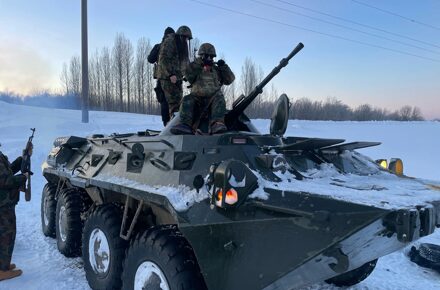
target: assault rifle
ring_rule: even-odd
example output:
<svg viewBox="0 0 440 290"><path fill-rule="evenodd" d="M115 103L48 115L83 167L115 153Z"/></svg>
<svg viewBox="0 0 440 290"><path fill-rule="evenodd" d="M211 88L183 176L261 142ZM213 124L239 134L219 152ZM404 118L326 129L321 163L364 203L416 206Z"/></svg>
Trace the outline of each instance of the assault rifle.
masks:
<svg viewBox="0 0 440 290"><path fill-rule="evenodd" d="M23 150L21 167L21 171L24 175L24 173L28 173L27 182L27 184L24 191L25 193L25 200L30 202L31 198L31 175L33 175L33 173L31 170L31 157L33 146L32 141L34 136L35 130L35 128L31 128L32 134L29 138L26 145L25 149Z"/></svg>

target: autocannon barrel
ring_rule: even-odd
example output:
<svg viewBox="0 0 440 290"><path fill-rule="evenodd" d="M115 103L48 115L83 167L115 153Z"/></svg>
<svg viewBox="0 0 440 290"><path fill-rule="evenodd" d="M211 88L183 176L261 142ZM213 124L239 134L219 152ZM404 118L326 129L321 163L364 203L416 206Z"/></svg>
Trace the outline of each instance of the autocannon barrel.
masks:
<svg viewBox="0 0 440 290"><path fill-rule="evenodd" d="M243 95L234 102L232 109L228 114L228 119L234 119L238 117L252 102L259 94L261 94L263 89L271 79L279 73L281 69L287 65L290 59L298 53L304 46L302 43L299 43L290 53L287 57L282 59L278 65L249 93L248 97Z"/></svg>

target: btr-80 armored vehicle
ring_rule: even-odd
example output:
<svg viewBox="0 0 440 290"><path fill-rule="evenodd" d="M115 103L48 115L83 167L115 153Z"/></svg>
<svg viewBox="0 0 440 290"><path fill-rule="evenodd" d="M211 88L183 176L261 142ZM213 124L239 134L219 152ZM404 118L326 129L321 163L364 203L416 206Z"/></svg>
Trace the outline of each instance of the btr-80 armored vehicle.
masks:
<svg viewBox="0 0 440 290"><path fill-rule="evenodd" d="M198 135L171 135L170 130L180 119L175 117L162 132L148 130L136 133L57 138L44 166L43 173L48 182L43 191L41 207L43 233L56 238L59 251L69 257L82 254L87 280L92 289L169 289L173 290L206 289L217 290L290 289L323 281L341 286L357 284L373 271L378 258L402 248L421 237L431 234L440 223L439 210L440 193L438 185L402 175L400 159L387 169L357 152L357 149L380 144L376 142L345 142L341 139L283 137L287 126L289 103L286 95L281 96L274 111L269 134L260 134L243 112L261 92L263 88L302 47L301 42L249 95L239 97L225 117L228 132L218 135L207 135L208 120L200 120Z"/></svg>

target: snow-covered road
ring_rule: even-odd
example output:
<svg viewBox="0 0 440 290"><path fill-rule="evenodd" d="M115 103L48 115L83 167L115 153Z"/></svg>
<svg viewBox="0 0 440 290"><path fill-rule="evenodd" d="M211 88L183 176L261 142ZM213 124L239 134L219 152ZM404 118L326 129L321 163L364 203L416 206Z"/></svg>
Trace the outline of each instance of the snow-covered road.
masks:
<svg viewBox="0 0 440 290"><path fill-rule="evenodd" d="M12 280L0 282L0 290L37 290L63 289L76 290L89 289L82 266L81 258L71 259L66 258L58 252L55 240L42 236L40 220L40 197L45 181L41 174L40 166L50 151L54 137L72 135L84 136L99 133L105 134L141 131L147 129L162 129L160 116L150 116L122 113L90 112L90 124L81 124L81 111L59 110L11 105L0 101L0 150L12 159L19 155L30 133L29 127L36 127L36 134L34 140L34 154L32 158L34 175L32 183L33 194L32 201L27 203L22 200L17 207L17 237L13 260L24 272L22 276ZM365 149L361 152L375 159L382 158L399 157L403 159L407 175L440 181L440 155L438 151L440 147L440 122L327 122L291 121L286 135L337 138L344 138L348 141L379 141L384 143L380 146ZM430 270L421 268L409 261L406 255L409 247L403 250L389 255L380 259L373 274L364 281L349 289L440 289L440 274ZM434 234L419 241L440 244L440 229ZM255 125L263 132L268 132L269 120L256 120ZM338 289L324 283L306 289Z"/></svg>

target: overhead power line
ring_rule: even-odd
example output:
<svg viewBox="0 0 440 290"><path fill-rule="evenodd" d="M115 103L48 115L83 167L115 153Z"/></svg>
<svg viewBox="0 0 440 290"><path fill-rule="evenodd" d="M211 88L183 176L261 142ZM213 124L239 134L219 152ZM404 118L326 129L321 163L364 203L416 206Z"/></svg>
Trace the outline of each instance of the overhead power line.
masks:
<svg viewBox="0 0 440 290"><path fill-rule="evenodd" d="M389 41L397 43L422 50L430 52L436 54L440 54L440 52L429 49L409 43L397 40L380 35L368 32L336 23L311 16L307 15L297 12L281 7L267 3L257 0L249 0L251 1L269 7L286 12L297 15L317 21L335 26L348 30L360 33Z"/></svg>
<svg viewBox="0 0 440 290"><path fill-rule="evenodd" d="M404 19L410 22L414 23L427 27L438 30L440 30L438 27L425 23L419 21L390 11L371 5L357 0L351 0L352 2L368 7L372 9L375 9L380 11L394 16L399 18Z"/></svg>
<svg viewBox="0 0 440 290"><path fill-rule="evenodd" d="M397 53L411 56L431 61L436 62L440 62L440 60L411 53L391 48L389 48L361 41L340 36L322 32L315 30L295 25L255 15L243 12L228 8L223 7L213 4L197 0L186 0L192 2L211 7L236 14L245 16L285 26L302 30L334 38L343 40L354 43L361 44L366 46L373 47L393 52Z"/></svg>
<svg viewBox="0 0 440 290"><path fill-rule="evenodd" d="M353 24L374 30L382 32L388 34L403 38L428 45L433 47L440 48L440 45L439 45L418 39L414 38L408 36L393 32L377 27L370 25L362 23L334 15L317 10L313 9L293 3L288 1L282 0L274 0L291 6L292 6L309 11L326 16L332 18L345 22Z"/></svg>

